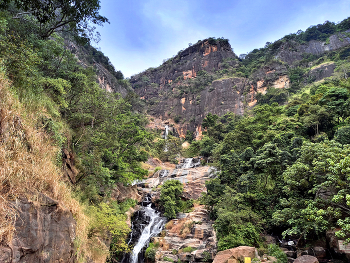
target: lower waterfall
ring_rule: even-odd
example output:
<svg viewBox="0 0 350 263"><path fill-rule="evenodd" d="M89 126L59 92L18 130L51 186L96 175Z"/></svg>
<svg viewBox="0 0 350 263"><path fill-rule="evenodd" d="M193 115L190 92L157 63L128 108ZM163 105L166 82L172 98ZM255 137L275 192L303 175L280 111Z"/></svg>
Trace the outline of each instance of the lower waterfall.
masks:
<svg viewBox="0 0 350 263"><path fill-rule="evenodd" d="M145 250L147 248L151 238L158 235L162 230L166 222L166 218L161 216L160 212L156 211L152 206L151 195L147 194L145 198L141 204L142 208L138 211L137 211L132 223L132 232L130 235L129 245L134 244L132 252L124 256L122 263L143 263Z"/></svg>

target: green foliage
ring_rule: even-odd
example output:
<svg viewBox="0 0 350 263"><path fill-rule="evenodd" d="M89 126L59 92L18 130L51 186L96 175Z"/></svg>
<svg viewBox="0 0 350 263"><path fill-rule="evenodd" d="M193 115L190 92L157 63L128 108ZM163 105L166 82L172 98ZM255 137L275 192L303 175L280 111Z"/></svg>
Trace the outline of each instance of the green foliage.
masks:
<svg viewBox="0 0 350 263"><path fill-rule="evenodd" d="M159 246L159 243L150 243L148 248L146 249L145 253L145 257L153 262L154 260L155 262L155 258L157 250Z"/></svg>
<svg viewBox="0 0 350 263"><path fill-rule="evenodd" d="M173 163L176 164L178 163L177 158L182 148L181 147L181 142L179 138L169 135L167 139L159 139L159 140L155 142L154 146L153 146L156 152L157 157L161 160L164 161L168 161Z"/></svg>
<svg viewBox="0 0 350 263"><path fill-rule="evenodd" d="M335 141L336 141L342 144L350 144L350 126L343 126L338 129L335 134Z"/></svg>
<svg viewBox="0 0 350 263"><path fill-rule="evenodd" d="M81 1L77 2L68 0L52 0L43 2L39 0L24 1L16 0L5 0L1 2L0 8L7 9L12 1L18 9L18 12L22 11L29 12L24 15L19 15L20 18L29 17L26 21L27 24L31 20L32 25L37 31L41 38L48 38L55 32L59 30L65 30L73 32L78 36L85 39L91 39L94 28L88 24L94 24L101 25L109 20L105 17L100 15L98 12L100 8L100 0L86 1Z"/></svg>
<svg viewBox="0 0 350 263"><path fill-rule="evenodd" d="M174 262L174 260L170 258L166 257L163 257L163 261Z"/></svg>
<svg viewBox="0 0 350 263"><path fill-rule="evenodd" d="M346 197L349 192L349 180L348 173L350 169L349 155L350 149L332 141L326 141L322 143L312 143L306 142L302 145L300 158L284 172L284 191L288 197L281 199L281 204L284 208L274 213L273 217L276 224L285 224L288 228L283 235L300 235L306 237L313 234L319 234L336 225L341 226L343 231L347 229L342 220L349 217L349 215L346 201Z"/></svg>
<svg viewBox="0 0 350 263"><path fill-rule="evenodd" d="M103 234L103 237L106 238L111 234L112 240L111 252L119 252L128 251L128 246L125 242L127 236L130 230L125 221L127 216L122 213L118 213L118 210L117 210L105 203L101 203L98 207L95 206L91 206L88 208L88 212L93 220L90 224L89 231L88 235L90 238L94 236Z"/></svg>
<svg viewBox="0 0 350 263"><path fill-rule="evenodd" d="M189 246L190 247L187 247L183 248L183 252L188 253L190 253L196 250L196 249Z"/></svg>
<svg viewBox="0 0 350 263"><path fill-rule="evenodd" d="M277 263L287 263L288 261L287 255L275 244L272 244L268 246L268 254L271 256L275 257L277 259Z"/></svg>
<svg viewBox="0 0 350 263"><path fill-rule="evenodd" d="M217 232L218 239L218 250L224 250L242 245L253 246L258 246L262 241L260 235L261 228L263 222L259 216L252 211L250 207L246 205L243 195L236 192L227 186L216 207L217 211L217 218L214 225Z"/></svg>
<svg viewBox="0 0 350 263"><path fill-rule="evenodd" d="M188 211L193 205L193 200L184 201L180 199L183 193L183 186L181 182L177 180L167 180L162 186L161 190L160 201L165 212L164 211L164 216L165 216L169 219L171 219L176 218L176 214L179 212L188 212Z"/></svg>
<svg viewBox="0 0 350 263"><path fill-rule="evenodd" d="M284 89L268 88L266 94L258 93L256 96L256 97L258 104L271 104L277 102L278 104L282 104L287 100L288 96L288 91L287 91Z"/></svg>
<svg viewBox="0 0 350 263"><path fill-rule="evenodd" d="M160 198L160 202L164 208L165 211L163 215L170 219L177 217L176 216L177 212L179 212L179 204L181 200L180 197L182 195L183 191L183 186L181 182L177 180L168 180L162 185Z"/></svg>

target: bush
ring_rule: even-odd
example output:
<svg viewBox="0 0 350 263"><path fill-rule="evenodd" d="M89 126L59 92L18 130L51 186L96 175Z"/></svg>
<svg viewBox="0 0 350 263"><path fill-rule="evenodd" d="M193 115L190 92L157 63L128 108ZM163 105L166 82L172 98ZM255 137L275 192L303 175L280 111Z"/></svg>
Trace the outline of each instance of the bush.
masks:
<svg viewBox="0 0 350 263"><path fill-rule="evenodd" d="M269 255L274 257L278 260L277 263L287 263L288 261L287 255L276 245L274 244L270 244L268 248L269 252Z"/></svg>
<svg viewBox="0 0 350 263"><path fill-rule="evenodd" d="M153 261L155 261L155 258L157 250L159 246L159 245L158 241L157 243L150 243L148 248L146 249L145 253L145 257L150 260Z"/></svg>
<svg viewBox="0 0 350 263"><path fill-rule="evenodd" d="M165 258L164 256L163 261L174 262L174 260L170 258L166 257Z"/></svg>
<svg viewBox="0 0 350 263"><path fill-rule="evenodd" d="M189 247L184 248L183 251L183 252L188 253L190 253L196 250L196 249L189 246Z"/></svg>

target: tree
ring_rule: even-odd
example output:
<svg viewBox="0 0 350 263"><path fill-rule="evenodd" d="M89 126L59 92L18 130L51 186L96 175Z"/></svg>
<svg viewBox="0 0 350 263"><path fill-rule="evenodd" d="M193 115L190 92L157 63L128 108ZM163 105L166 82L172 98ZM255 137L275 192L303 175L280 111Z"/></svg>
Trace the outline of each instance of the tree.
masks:
<svg viewBox="0 0 350 263"><path fill-rule="evenodd" d="M181 198L179 197L182 195L183 191L183 186L181 182L177 180L167 180L163 185L161 190L160 201L165 210L164 215L165 216L170 219L175 218L176 218L176 214L180 211L181 202Z"/></svg>
<svg viewBox="0 0 350 263"><path fill-rule="evenodd" d="M338 232L338 236L344 237L349 233L350 225L350 168L349 147L344 147L339 143L332 141L327 141L320 143L315 143L305 142L302 147L300 158L292 165L287 168L283 175L285 184L284 191L288 198L281 199L281 204L284 208L274 213L273 217L276 224L287 228L283 235L298 235L302 238L314 233L319 234L332 227L340 226L341 230Z"/></svg>
<svg viewBox="0 0 350 263"><path fill-rule="evenodd" d="M99 14L100 4L100 0L48 0L44 1L38 0L5 0L0 4L0 8L4 9L8 8L10 3L13 2L20 12L25 11L36 19L35 23L38 27L39 33L42 38L47 38L57 31L67 31L72 32L84 39L88 40L93 37L93 32L95 28L90 26L90 24L102 25L104 23L108 22L107 18Z"/></svg>

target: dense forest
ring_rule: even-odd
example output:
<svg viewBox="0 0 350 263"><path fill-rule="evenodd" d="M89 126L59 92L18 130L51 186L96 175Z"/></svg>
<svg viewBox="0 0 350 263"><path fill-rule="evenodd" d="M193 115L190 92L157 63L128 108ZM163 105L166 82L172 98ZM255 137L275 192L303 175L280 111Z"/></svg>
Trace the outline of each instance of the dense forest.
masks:
<svg viewBox="0 0 350 263"><path fill-rule="evenodd" d="M94 38L94 30L85 26L107 22L107 19L98 14L99 1L83 1L87 6L72 6L69 1L49 1L53 5L47 9L42 8L43 1L6 1L1 4L0 19L0 45L1 141L0 174L2 186L7 186L6 191L0 191L1 198L7 202L1 203L0 224L9 231L0 231L0 241L5 243L11 240L14 216L10 201L24 195L30 200L36 200L41 193L58 200L68 209L72 211L77 223L76 247L79 262L86 262L89 258L95 260L108 254L123 252L128 249L125 241L130 230L126 223L125 211L135 204L135 200L126 200L121 203L110 199L111 191L117 183L128 183L144 177L148 172L141 167L141 162L147 160L148 153L144 150L152 140L152 135L144 129L147 121L143 115L133 111L129 102L118 94L108 92L100 88L97 82L95 63L100 63L114 75L120 85L129 85L120 72L115 70L109 59L90 45L90 39ZM90 64L83 66L75 55L68 50L68 42L79 43L86 59ZM72 177L63 177L60 168L65 166L64 157L69 152L71 156L71 163L75 172ZM111 246L107 247L97 239L113 238ZM15 118L21 126L9 128Z"/></svg>
<svg viewBox="0 0 350 263"><path fill-rule="evenodd" d="M284 89L268 88L266 94L258 93L257 104L251 111L239 116L229 113L220 117L209 113L203 121L203 138L199 141L193 141L186 153L190 156L202 155L221 171L217 178L207 182L208 193L204 195L202 200L208 208L214 221L219 240L218 247L222 250L241 245L262 246L261 232L270 233L297 240L300 247L320 239L325 240L326 231L333 228L339 229L335 234L340 238L347 238L349 234L349 202L350 194L349 190L350 112L350 93L348 47L318 56L309 56L288 69L292 88ZM328 36L339 30L349 29L349 18L338 24L328 22L285 37L260 49L254 50L243 59L239 70L246 75L263 65L273 62L274 58L269 53L273 53L274 47L291 39L297 41L322 40L326 41ZM308 62L315 66L332 61L337 65L335 74L331 77L317 82L308 79Z"/></svg>
<svg viewBox="0 0 350 263"><path fill-rule="evenodd" d="M138 202L132 199L117 201L110 196L118 184L126 186L147 177L149 173L144 164L150 156L165 162L178 163L180 157L201 157L203 165L208 164L217 168L218 176L206 182L207 192L202 195L200 202L208 210L217 234L219 251L245 245L268 251L262 234L271 234L286 239L294 239L300 247L318 240L324 240L327 230L336 229L336 236L350 243L350 48L346 47L319 55L305 55L302 60L287 68L291 85L289 89L268 88L266 94L258 93L256 106L239 115L229 112L222 116L209 113L202 122L203 134L201 140L196 140L190 131L184 139L171 135L162 139L159 131L146 129L149 120L142 109L143 104L131 90L131 85L102 52L95 49L90 42L100 37L93 26L105 23L109 20L99 14L100 4L98 0L90 1L32 1L0 1L0 181L1 185L0 196L0 244L9 244L12 240L16 216L13 201L22 198L38 203L42 194L59 201L62 207L73 214L77 228L74 242L77 260L81 262L120 259L123 253L131 250L126 241L131 228L126 223L126 212ZM231 74L248 78L261 67L276 62L283 64L274 55L281 45L303 44L313 40L328 41L330 36L338 32L349 35L350 22L350 17L337 24L328 22L284 37L235 60L239 64L233 71L231 66L215 75L200 71L191 91L196 92L216 79ZM178 181L168 180L161 188L159 208L168 219L176 218L177 213L191 210L194 201L182 199L183 185ZM101 65L112 74L114 83L131 92L125 96L104 90L99 86L97 64ZM330 62L336 64L334 76L316 82L307 74L312 67ZM71 43L80 47L79 57L68 48ZM180 146L185 140L190 144L187 149ZM286 262L286 257L281 256L281 262ZM107 246L102 240L111 240Z"/></svg>

